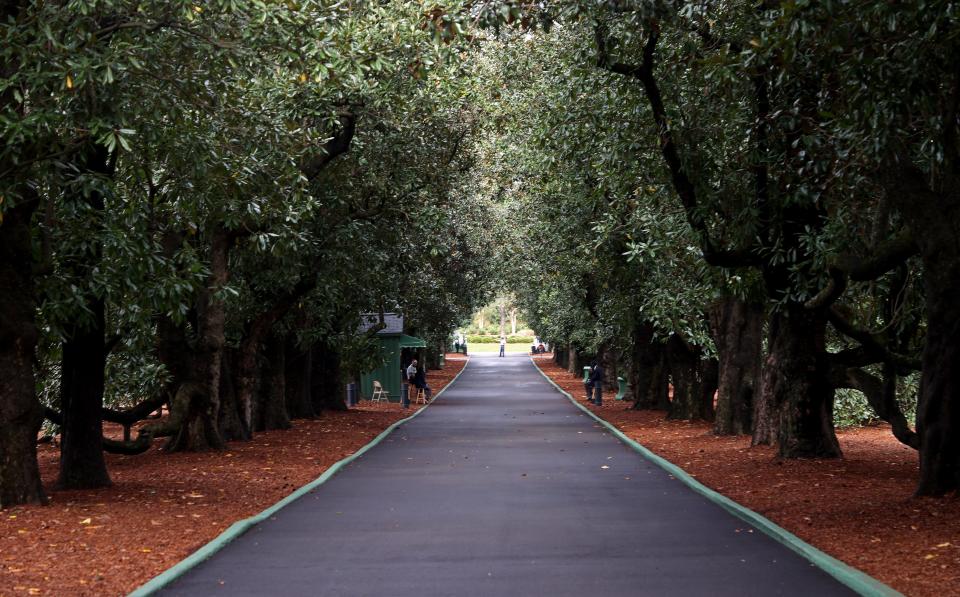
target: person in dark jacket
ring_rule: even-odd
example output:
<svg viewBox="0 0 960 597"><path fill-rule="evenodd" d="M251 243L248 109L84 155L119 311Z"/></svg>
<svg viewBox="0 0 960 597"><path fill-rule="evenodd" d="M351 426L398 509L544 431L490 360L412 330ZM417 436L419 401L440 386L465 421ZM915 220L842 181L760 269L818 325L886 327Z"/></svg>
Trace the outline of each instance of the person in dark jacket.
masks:
<svg viewBox="0 0 960 597"><path fill-rule="evenodd" d="M423 389L425 393L425 397L427 401L431 401L432 391L426 381L426 375L425 368L421 366L417 368L413 384L419 389Z"/></svg>
<svg viewBox="0 0 960 597"><path fill-rule="evenodd" d="M592 390L592 396L590 396L588 391L588 400L598 406L602 405L602 391L604 372L602 364L598 361L594 361L589 378L587 383Z"/></svg>

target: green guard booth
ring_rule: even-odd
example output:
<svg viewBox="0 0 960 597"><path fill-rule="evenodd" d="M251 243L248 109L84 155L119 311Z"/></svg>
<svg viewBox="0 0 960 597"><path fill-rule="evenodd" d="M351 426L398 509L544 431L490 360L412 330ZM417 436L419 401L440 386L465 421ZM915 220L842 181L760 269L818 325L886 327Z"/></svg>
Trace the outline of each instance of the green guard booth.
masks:
<svg viewBox="0 0 960 597"><path fill-rule="evenodd" d="M419 338L400 333L395 333L386 331L377 334L382 360L382 365L371 371L361 375L361 395L368 397L372 395L373 389L373 381L379 381L385 390L389 392L390 402L399 402L402 384L404 380L401 358L403 349L413 349L426 348L426 342Z"/></svg>

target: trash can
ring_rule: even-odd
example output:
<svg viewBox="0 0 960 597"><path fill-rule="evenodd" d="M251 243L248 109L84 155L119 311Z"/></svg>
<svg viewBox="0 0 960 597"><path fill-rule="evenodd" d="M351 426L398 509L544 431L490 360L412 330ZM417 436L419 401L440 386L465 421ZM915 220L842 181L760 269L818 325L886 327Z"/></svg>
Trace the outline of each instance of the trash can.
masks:
<svg viewBox="0 0 960 597"><path fill-rule="evenodd" d="M618 386L618 391L615 397L615 400L623 400L627 390L627 384L626 380L622 377L617 376Z"/></svg>
<svg viewBox="0 0 960 597"><path fill-rule="evenodd" d="M589 378L591 370L591 367L587 366L583 366L583 382L587 382Z"/></svg>
<svg viewBox="0 0 960 597"><path fill-rule="evenodd" d="M348 383L346 387L347 389L347 405L352 407L357 405L358 401L357 396L357 383Z"/></svg>

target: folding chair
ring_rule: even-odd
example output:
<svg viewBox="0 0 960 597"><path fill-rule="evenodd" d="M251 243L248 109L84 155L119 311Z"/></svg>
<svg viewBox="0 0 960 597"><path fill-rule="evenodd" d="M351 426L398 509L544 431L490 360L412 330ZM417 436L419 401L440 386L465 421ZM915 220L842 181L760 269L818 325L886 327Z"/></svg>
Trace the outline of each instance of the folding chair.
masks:
<svg viewBox="0 0 960 597"><path fill-rule="evenodd" d="M380 382L375 380L373 383L373 390L371 398L371 402L377 402L384 401L389 402L390 395L388 391L383 388Z"/></svg>

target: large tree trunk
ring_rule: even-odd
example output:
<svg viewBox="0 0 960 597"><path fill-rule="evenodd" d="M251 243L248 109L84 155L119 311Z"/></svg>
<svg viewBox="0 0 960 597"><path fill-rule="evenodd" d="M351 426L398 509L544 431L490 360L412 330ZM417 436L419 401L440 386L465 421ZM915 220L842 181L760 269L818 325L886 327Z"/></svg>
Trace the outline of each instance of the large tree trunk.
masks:
<svg viewBox="0 0 960 597"><path fill-rule="evenodd" d="M265 345L265 353L269 356L265 363L257 409L258 421L257 430L262 431L278 429L287 429L291 427L289 415L286 408L286 383L285 342L275 334L271 334Z"/></svg>
<svg viewBox="0 0 960 597"><path fill-rule="evenodd" d="M700 409L705 420L715 420L715 403L718 391L719 373L719 361L715 358L707 358L700 361L698 366L698 370L700 382Z"/></svg>
<svg viewBox="0 0 960 597"><path fill-rule="evenodd" d="M824 343L826 320L822 310L809 310L802 305L790 303L772 315L770 323L769 352L763 387L776 411L779 423L777 428L779 455L786 458L832 458L842 456L834 430L832 412L834 389L830 380L830 370Z"/></svg>
<svg viewBox="0 0 960 597"><path fill-rule="evenodd" d="M105 300L89 292L84 300L88 313L77 315L75 320L65 326L65 339L62 345L61 378L61 406L63 418L59 477L57 484L60 489L89 489L111 485L102 450L102 414L107 354L106 335ZM96 269L102 260L102 249L95 243L90 243L85 251L64 266L84 277L84 272ZM98 146L87 148L85 173L108 176L113 170L106 147ZM95 216L102 219L105 206L103 193L97 188L84 193L83 189L72 190L75 203L87 205ZM102 225L98 222L94 225L98 228Z"/></svg>
<svg viewBox="0 0 960 597"><path fill-rule="evenodd" d="M36 206L35 195L12 208L7 207L3 212L3 220L0 226L0 508L26 503L45 503L46 499L41 483L37 460L36 447L37 435L43 420L43 410L36 397L33 365L34 353L38 335L35 319L36 314L30 222Z"/></svg>
<svg viewBox="0 0 960 597"><path fill-rule="evenodd" d="M712 366L702 359L702 351L698 348L690 346L675 334L668 340L667 349L670 376L673 382L673 398L670 403L668 418L682 420L708 420L712 414L712 395L715 389L715 375L712 375ZM708 393L711 397L709 408L705 397Z"/></svg>
<svg viewBox="0 0 960 597"><path fill-rule="evenodd" d="M87 301L87 307L91 310L90 321L71 324L66 331L67 338L62 344L61 377L61 406L62 412L60 468L57 486L62 489L86 489L111 486L101 444L103 432L102 415L106 357L104 301L99 299Z"/></svg>
<svg viewBox="0 0 960 597"><path fill-rule="evenodd" d="M225 346L221 361L222 367L220 389L220 398L221 406L219 416L219 426L224 441L246 441L252 438L252 428L248 413L249 405L241 404L239 397L237 375L238 350Z"/></svg>
<svg viewBox="0 0 960 597"><path fill-rule="evenodd" d="M253 337L248 335L243 339L237 352L236 386L237 394L236 401L240 420L250 429L256 429L256 396L261 380L261 375L259 359L260 335L258 334Z"/></svg>
<svg viewBox="0 0 960 597"><path fill-rule="evenodd" d="M344 392L341 377L340 356L336 349L330 346L325 342L319 342L312 347L312 362L311 399L315 413L320 413L326 410L347 410L344 398Z"/></svg>
<svg viewBox="0 0 960 597"><path fill-rule="evenodd" d="M917 412L916 430L920 438L920 477L917 495L940 495L960 489L960 299L960 217L960 195L957 191L959 179L953 171L940 192L932 192L921 173L907 170L900 178L905 186L891 195L914 234L922 258L927 321L927 331L922 360L922 373ZM956 123L948 122L945 126L956 127Z"/></svg>
<svg viewBox="0 0 960 597"><path fill-rule="evenodd" d="M198 333L195 378L203 389L202 393L195 393L180 430L167 448L173 451L200 451L210 449L222 449L225 445L219 427L221 361L225 342L225 306L218 294L226 285L228 280L229 234L218 225L212 232L210 240L210 277L206 288L201 291L198 301Z"/></svg>
<svg viewBox="0 0 960 597"><path fill-rule="evenodd" d="M960 253L955 253L952 271L941 271L934 275L925 274L928 324L917 414L917 432L920 437L920 479L917 490L917 495L940 495L960 489L960 302L957 298L960 294ZM937 281L928 280L941 275L945 278ZM954 238L954 251L958 244ZM945 283L948 276L951 283Z"/></svg>
<svg viewBox="0 0 960 597"><path fill-rule="evenodd" d="M569 345L568 352L567 369L569 373L579 376L582 374L582 356L575 345L571 343Z"/></svg>
<svg viewBox="0 0 960 597"><path fill-rule="evenodd" d="M440 358L443 353L443 346L436 343L429 343L425 351L425 365L428 370L433 370L440 369Z"/></svg>
<svg viewBox="0 0 960 597"><path fill-rule="evenodd" d="M552 346L553 360L555 364L564 369L567 369L569 362L569 354L567 350L560 349L556 346Z"/></svg>
<svg viewBox="0 0 960 597"><path fill-rule="evenodd" d="M303 351L298 347L295 337L291 335L286 342L286 366L285 385L287 410L290 418L313 418L315 414L310 396L311 379L312 375L311 364L311 350Z"/></svg>
<svg viewBox="0 0 960 597"><path fill-rule="evenodd" d="M711 312L711 325L719 357L718 390L714 431L717 435L738 435L751 433L755 397L759 390L762 354L762 332L764 315L763 306L734 298L727 298L716 305Z"/></svg>
<svg viewBox="0 0 960 597"><path fill-rule="evenodd" d="M633 356L629 371L630 385L634 400L633 409L667 409L669 405L669 384L664 345L654 338L654 327L648 323L641 323L634 328L633 335Z"/></svg>
<svg viewBox="0 0 960 597"><path fill-rule="evenodd" d="M776 370L771 355L766 355L762 362L758 392L754 394L751 446L764 445L773 445L777 443L779 435L779 420L777 414L777 407L775 403L774 392L777 378L775 374Z"/></svg>

